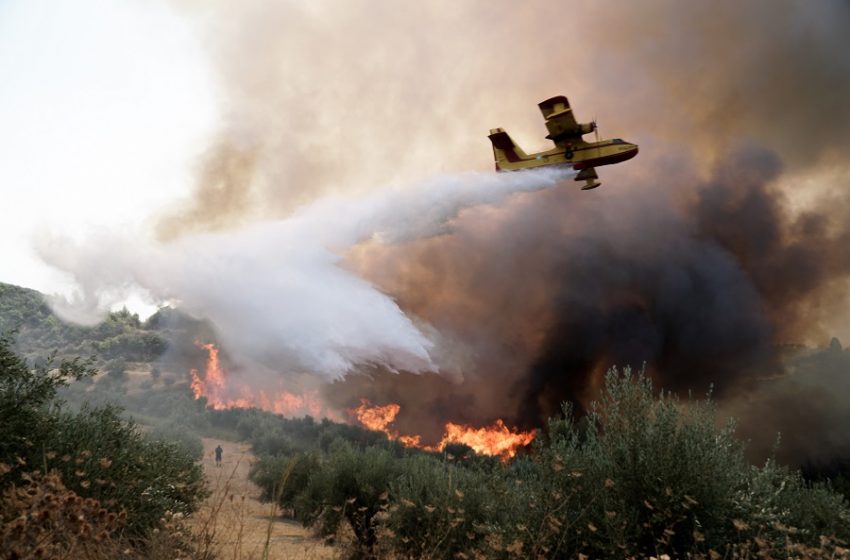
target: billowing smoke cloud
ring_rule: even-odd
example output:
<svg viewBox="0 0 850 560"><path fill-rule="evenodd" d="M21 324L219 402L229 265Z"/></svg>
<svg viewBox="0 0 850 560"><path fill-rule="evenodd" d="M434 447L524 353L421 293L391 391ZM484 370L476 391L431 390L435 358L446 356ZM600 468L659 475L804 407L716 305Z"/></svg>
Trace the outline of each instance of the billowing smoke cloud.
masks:
<svg viewBox="0 0 850 560"><path fill-rule="evenodd" d="M762 0L743 4L730 0L687 6L668 0L634 3L545 1L523 10L512 0L479 0L450 7L422 1L415 6L372 0L353 5L339 0L318 0L309 4L266 0L193 2L178 0L189 21L196 22L221 80L222 126L201 164L195 197L161 223L160 233L166 237L210 227L225 227L256 216L276 217L342 186L351 194L394 182L405 183L438 173L492 168L490 149L484 136L490 127L505 125L528 150L546 145L544 128L534 103L558 93L568 94L581 121L598 116L603 133L637 140L643 147L641 160L685 145L702 164L727 153L728 144L747 137L778 153L792 170L823 171L825 166L842 165L842 142L850 125L846 101L850 80L850 56L846 47L850 8L843 0L826 0L815 5L794 0Z"/></svg>
<svg viewBox="0 0 850 560"><path fill-rule="evenodd" d="M500 202L513 193L545 189L570 176L571 172L548 169L522 174L469 174L438 177L411 187L385 189L359 199L329 196L302 208L286 220L262 222L230 232L188 235L166 244L104 234L97 241L74 246L71 242L47 238L38 246L43 259L77 279L82 296L77 305L65 303L57 311L78 311L103 312L123 288L143 288L157 301L174 301L184 310L213 322L230 354L281 370L308 371L331 377L341 376L355 364L370 363L411 371L437 369L429 353L432 343L390 297L341 266L339 253L360 242L394 243L445 233L462 210L476 205Z"/></svg>
<svg viewBox="0 0 850 560"><path fill-rule="evenodd" d="M646 364L660 387L684 393L706 394L713 386L714 395L730 403L745 392L760 412L752 415L745 406L730 408L741 420L745 435L761 437L755 446L760 452L768 451L777 431L790 425L784 418L793 410L806 410L809 425L829 424L828 419L847 415L814 399L799 402L792 391L796 381L770 382L763 379L787 375L777 350L780 342L802 340L817 328L817 318L843 302L850 265L847 227L830 221L844 214L841 207L795 214L779 190L783 167L775 153L755 146L738 145L705 178L664 168L657 170L686 188L689 195L673 201L643 181L632 181L629 190L610 190L600 197L561 188L516 201L505 209L484 209L466 215L451 237L424 240L402 247L365 247L352 259L358 268L399 299L399 304L461 344L458 358L464 380L448 392L444 382L424 376L415 382L373 374L373 389L356 377L332 387L341 403L363 393L376 400L389 399L409 405L399 421L422 425L438 411L452 410L455 419L481 422L504 416L527 426L538 426L566 400L583 405L596 395L604 370L612 365ZM785 437L792 450L783 457L822 455L815 437ZM796 407L772 407L785 400L798 402ZM807 396L816 391L809 376Z"/></svg>
<svg viewBox="0 0 850 560"><path fill-rule="evenodd" d="M228 228L254 220L289 217L294 209L339 191L360 198L378 185L493 165L485 130L504 125L528 151L544 146L544 129L534 103L556 93L567 93L581 121L598 116L604 136L621 136L641 144L641 156L623 165L599 169L604 187L588 194L562 188L513 198L498 207L474 207L452 222L452 234L425 238L413 212L409 231L368 222L410 206L390 197L381 212L363 214L363 235L283 237L296 243L258 249L255 261L277 253L296 260L313 247L322 247L303 282L319 284L328 270L383 303L404 343L373 321L365 333L341 331L330 352L336 365L365 360L414 369L439 364L440 375L395 374L377 367L334 383L326 393L339 407L355 404L360 396L403 404L399 422L417 432L446 420L489 421L497 417L536 426L564 400L588 402L608 365L646 362L659 384L678 391L714 389L742 419L743 431L771 440L793 410L820 428L848 416L839 401L818 402L815 396L837 376L812 377L801 397L775 348L780 342L824 342L831 333L847 337L849 167L844 154L850 132L850 7L841 0L807 3L794 0L720 1L700 5L663 0L629 4L609 2L540 2L531 8L506 0L446 4L324 1L305 3L256 1L180 3L199 24L222 82L223 124L201 166L195 197L160 222L159 235L198 255L197 246L232 238L187 233ZM271 291L241 279L224 298L238 298L242 309L277 308L284 282ZM338 219L355 224L335 202L320 202L315 213L335 227ZM836 441L786 436L801 457L822 443L838 450ZM178 295L188 302L198 283L192 265ZM199 315L216 314L218 293L196 304ZM169 287L133 278L161 297L176 297ZM227 314L217 320L240 332L245 318ZM227 254L247 270L239 239ZM299 348L304 340L274 338L276 347ZM128 275L120 272L97 288L119 287ZM442 222L426 215L424 231ZM82 276L86 266L65 263Z"/></svg>

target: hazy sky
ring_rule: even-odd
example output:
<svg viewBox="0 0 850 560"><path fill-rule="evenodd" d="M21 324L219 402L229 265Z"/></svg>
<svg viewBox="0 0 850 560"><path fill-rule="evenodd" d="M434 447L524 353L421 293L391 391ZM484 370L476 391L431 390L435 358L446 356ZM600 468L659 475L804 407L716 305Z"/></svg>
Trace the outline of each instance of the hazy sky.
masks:
<svg viewBox="0 0 850 560"><path fill-rule="evenodd" d="M82 237L101 227L135 227L191 190L193 167L217 118L215 86L205 57L184 18L175 15L169 6L157 0L111 2L107 0L41 1L0 1L0 209L0 280L45 291L66 291L67 285L61 274L43 264L33 253L30 239L44 230Z"/></svg>

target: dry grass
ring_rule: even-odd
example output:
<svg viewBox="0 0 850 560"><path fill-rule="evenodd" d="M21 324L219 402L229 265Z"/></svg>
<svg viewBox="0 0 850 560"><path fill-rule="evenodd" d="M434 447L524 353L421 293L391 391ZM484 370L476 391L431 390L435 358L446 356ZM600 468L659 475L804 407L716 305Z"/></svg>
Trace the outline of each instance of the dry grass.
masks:
<svg viewBox="0 0 850 560"><path fill-rule="evenodd" d="M220 441L204 438L204 468L211 485L212 495L190 521L195 549L193 557L202 560L216 558L222 560L272 560L293 559L318 560L338 558L337 552L312 536L296 522L280 518L276 504L264 504L259 501L260 490L247 477L254 458L247 444L222 442L224 454L221 468L215 466L213 450Z"/></svg>
<svg viewBox="0 0 850 560"><path fill-rule="evenodd" d="M290 559L318 560L338 558L336 551L311 536L297 522L282 520L275 504L262 504L259 500L260 491L247 477L253 457L246 444L224 443L225 459L221 467L215 467L212 450L218 442L205 439L204 467L212 492L199 511L187 520L180 514L165 513L159 528L144 542L130 541L123 535L128 515L125 511L115 512L94 499L85 499L65 487L58 473L24 475L24 483L10 487L0 498L0 559L96 560L121 559L171 560L182 558L201 560L267 560ZM9 465L1 465L0 477L12 471Z"/></svg>
<svg viewBox="0 0 850 560"><path fill-rule="evenodd" d="M82 498L64 486L56 472L43 476L39 474L25 475L24 484L7 489L0 500L0 516L3 522L0 528L0 554L3 558L18 559L37 558L98 560L128 555L132 548L118 536L126 521L126 512L115 513L103 508L97 500Z"/></svg>

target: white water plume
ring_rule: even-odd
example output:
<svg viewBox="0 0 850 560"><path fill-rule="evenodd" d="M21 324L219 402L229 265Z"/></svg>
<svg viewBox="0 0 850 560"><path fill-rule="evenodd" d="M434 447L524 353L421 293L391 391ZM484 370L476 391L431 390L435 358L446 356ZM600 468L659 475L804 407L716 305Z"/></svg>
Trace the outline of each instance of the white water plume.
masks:
<svg viewBox="0 0 850 560"><path fill-rule="evenodd" d="M500 202L513 193L550 188L573 173L565 170L546 169L519 173L471 173L438 177L406 188L386 188L360 198L326 197L302 208L286 219L262 222L238 230L188 235L166 244L123 234L103 234L82 244L54 236L41 238L36 246L44 261L74 276L81 296L74 301L54 300L54 308L66 318L78 321L98 316L132 290L144 289L156 302L174 302L186 312L213 322L228 353L280 369L306 370L336 379L358 363L379 363L390 368L420 371L437 369L429 353L433 343L389 296L340 265L344 250L370 239L385 243L397 243L447 232L451 221L466 207Z"/></svg>

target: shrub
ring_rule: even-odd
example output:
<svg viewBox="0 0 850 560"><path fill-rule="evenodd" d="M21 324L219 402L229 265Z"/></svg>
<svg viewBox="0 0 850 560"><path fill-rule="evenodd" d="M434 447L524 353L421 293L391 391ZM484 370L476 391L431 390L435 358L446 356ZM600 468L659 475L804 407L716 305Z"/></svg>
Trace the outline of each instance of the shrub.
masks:
<svg viewBox="0 0 850 560"><path fill-rule="evenodd" d="M416 454L400 460L399 474L390 484L390 504L383 518L383 529L380 533L382 548L407 558L454 558L479 546L501 519L506 504L500 500L504 496L505 478L500 467L495 470L470 468L430 455Z"/></svg>
<svg viewBox="0 0 850 560"><path fill-rule="evenodd" d="M271 456L264 456L252 465L249 476L262 490L261 499L268 501L276 501L281 508L292 511L292 516L298 518L299 511L296 507L296 499L300 492L310 484L310 480L315 472L319 469L319 461L314 453L298 453L291 457Z"/></svg>
<svg viewBox="0 0 850 560"><path fill-rule="evenodd" d="M336 446L312 475L304 491L300 493L295 501L300 518L308 525L316 527L322 536L331 537L339 530L342 523L346 523L355 536L354 557L373 557L376 541L377 515L388 502L390 481L397 475L399 465L388 451L378 448L370 448L360 451L345 444Z"/></svg>
<svg viewBox="0 0 850 560"><path fill-rule="evenodd" d="M641 373L635 375L627 368L622 374L614 369L607 373L605 389L584 422L575 422L568 406L563 417L550 422L550 441L539 443L534 457L540 481L524 510L538 530L524 537L517 534L527 551L598 556L683 556L717 551L736 553L760 541L760 552L784 550L789 541L816 547L822 537L850 538L847 507L840 496L823 487L806 486L799 474L771 463L758 469L745 462L742 446L733 438L733 422L718 430L715 424L715 410L710 400L682 402L666 393L654 397L650 381ZM793 541L787 529L793 527Z"/></svg>
<svg viewBox="0 0 850 560"><path fill-rule="evenodd" d="M55 429L42 445L44 452L44 468L58 470L65 484L81 496L98 499L108 506L128 510L127 532L133 537L142 537L155 528L166 512L189 514L199 506L206 493L206 487L201 468L194 462L194 458L176 443L150 440L132 423L121 418L119 409L112 407L92 409L84 407L78 414L63 413Z"/></svg>
<svg viewBox="0 0 850 560"><path fill-rule="evenodd" d="M173 443L148 440L134 424L121 418L119 410L113 407L91 408L85 407L77 413L65 412L56 398L57 389L69 380L93 374L87 363L78 360L64 361L55 369L48 363L31 369L11 351L7 339L0 338L0 419L5 435L0 440L0 489L8 489L36 471L44 474L55 471L65 486L83 499L95 499L111 511L127 511L126 534L136 541L141 541L157 527L166 512L191 513L206 493L201 467L195 464L192 457Z"/></svg>
<svg viewBox="0 0 850 560"><path fill-rule="evenodd" d="M182 452L196 460L203 459L203 442L199 436L182 425L174 421L155 427L149 434L149 438L155 441L159 441L171 443L177 446Z"/></svg>
<svg viewBox="0 0 850 560"><path fill-rule="evenodd" d="M120 358L117 358L106 364L106 372L109 377L114 380L124 382L127 378L127 364L125 360Z"/></svg>
<svg viewBox="0 0 850 560"><path fill-rule="evenodd" d="M72 380L92 376L95 372L91 367L91 361L64 360L55 369L51 358L31 369L11 349L11 340L7 337L0 337L0 423L3 427L3 436L0 440L0 463L15 465L22 461L31 463L39 450L37 444L44 441L55 428L58 421L55 398L57 389ZM2 482L7 485L13 480L7 477Z"/></svg>
<svg viewBox="0 0 850 560"><path fill-rule="evenodd" d="M734 423L717 429L712 401L681 401L666 393L655 394L647 376L626 371L609 370L602 395L585 418L576 419L567 405L561 417L550 420L547 433L538 439L531 454L504 464L487 459L448 460L416 451L399 450L390 444L361 448L336 439L295 498L301 519L329 537L347 523L355 537L354 557L379 555L398 558L529 558L618 557L825 557L850 555L841 545L850 537L850 512L842 497L825 485L807 484L799 473L770 462L758 469L745 462L742 446L734 438ZM269 471L279 473L292 464L281 458Z"/></svg>
<svg viewBox="0 0 850 560"><path fill-rule="evenodd" d="M118 558L125 547L120 534L127 519L126 510L119 513L105 509L97 500L82 498L65 487L56 473L43 476L39 474L26 477L24 485L8 488L0 497L0 555L4 558L76 558L95 559Z"/></svg>

